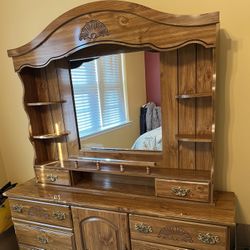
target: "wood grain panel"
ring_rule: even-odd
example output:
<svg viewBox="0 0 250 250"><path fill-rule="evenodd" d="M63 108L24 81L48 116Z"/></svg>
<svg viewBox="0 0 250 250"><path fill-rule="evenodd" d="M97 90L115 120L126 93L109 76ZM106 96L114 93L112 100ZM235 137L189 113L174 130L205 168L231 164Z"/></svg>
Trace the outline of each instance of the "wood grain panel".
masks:
<svg viewBox="0 0 250 250"><path fill-rule="evenodd" d="M139 5L125 2L119 2L120 9L115 1L107 1L104 3L97 3L92 5L93 9L87 12L84 5L71 11L71 18L67 14L57 19L43 32L31 42L23 47L8 51L9 56L13 57L15 69L18 70L25 66L41 67L48 64L53 57L58 59L64 57L82 48L97 44L103 44L107 43L128 45L132 47L141 47L146 45L159 50L164 49L171 49L183 46L186 44L196 42L205 46L210 47L215 46L216 40L216 23L218 23L218 13L212 13L193 17L191 16L178 16L161 13ZM98 31L93 36L91 33L96 26L100 26ZM86 29L88 33L81 38L82 29ZM127 11L121 11L123 5ZM65 46L57 46L62 42ZM190 22L185 25L184 20ZM91 24L92 20L95 23Z"/></svg>
<svg viewBox="0 0 250 250"><path fill-rule="evenodd" d="M35 246L35 247L44 249L49 250L73 250L74 248L74 242L73 233L68 233L61 231L38 226L21 223L15 222L14 224L15 228L15 232L19 243L26 245Z"/></svg>
<svg viewBox="0 0 250 250"><path fill-rule="evenodd" d="M209 183L193 182L182 181L168 180L160 179L156 179L155 181L155 185L156 195L160 197L164 197L183 200L185 200L207 202L209 201Z"/></svg>
<svg viewBox="0 0 250 250"><path fill-rule="evenodd" d="M19 250L43 250L43 249L32 246L25 245L21 244L18 244L19 248Z"/></svg>
<svg viewBox="0 0 250 250"><path fill-rule="evenodd" d="M196 91L196 45L190 45L178 50L178 91L179 95L186 94L194 94ZM195 134L195 101L194 97L189 99L181 100L178 101L179 121L179 134ZM195 143L191 142L179 142L179 168L195 169Z"/></svg>
<svg viewBox="0 0 250 250"><path fill-rule="evenodd" d="M212 89L214 80L213 75L215 71L215 67L213 57L213 49L207 49L201 46L197 46L197 93L201 93L208 92L212 93L214 90ZM212 98L207 97L205 98L198 98L196 108L196 135L212 134L212 124L214 124L214 116L213 112L215 112L213 107ZM196 169L203 170L211 170L213 166L213 149L210 143L197 143L196 148Z"/></svg>
<svg viewBox="0 0 250 250"><path fill-rule="evenodd" d="M175 97L178 93L177 80L177 51L161 53L160 57L161 65L161 91L162 113L162 120L165 121L162 125L162 129L163 157L163 164L165 164L167 168L178 168L178 143L174 135L178 133L178 106Z"/></svg>
<svg viewBox="0 0 250 250"><path fill-rule="evenodd" d="M74 107L72 95L71 80L68 61L65 59L63 59L56 62L57 75L59 84L59 89L61 96L61 100L65 100L66 101L62 106L62 111L63 113L65 130L70 131L70 133L67 138L67 142L68 152L69 156L73 155L75 156L79 154L79 147L80 149L78 138L76 120Z"/></svg>
<svg viewBox="0 0 250 250"><path fill-rule="evenodd" d="M209 49L202 47L204 46L197 45L197 93L211 92L212 90L212 86L214 70L213 59L213 49Z"/></svg>
<svg viewBox="0 0 250 250"><path fill-rule="evenodd" d="M185 247L193 249L206 250L228 250L228 232L226 227L215 226L203 224L192 223L170 220L161 219L157 219L152 217L138 216L134 215L130 215L130 226L131 238L135 240L147 241L149 242L170 245L177 245L181 247ZM205 235L208 234L213 238L217 236L217 241L213 244L207 244L199 240L201 235ZM145 233L140 231L141 227L151 229L149 233Z"/></svg>
<svg viewBox="0 0 250 250"><path fill-rule="evenodd" d="M132 240L131 242L132 246L132 250L188 250L187 248L183 248L171 246L163 245L152 243L141 241L136 240Z"/></svg>
<svg viewBox="0 0 250 250"><path fill-rule="evenodd" d="M77 249L81 249L96 250L98 249L107 250L130 249L128 223L127 214L123 213L110 212L101 210L78 208L73 207L72 209L74 226L76 241Z"/></svg>
<svg viewBox="0 0 250 250"><path fill-rule="evenodd" d="M48 88L50 101L61 101L63 100L60 94L59 83L59 79L58 79L56 67L55 63L51 63L46 67L46 71L48 82ZM58 133L65 131L64 121L63 112L61 104L57 104L59 105L54 105L50 106L51 113L53 118L54 128L55 132ZM58 153L59 158L61 161L68 158L67 143L66 145L67 141L64 137L60 142L58 141L56 145Z"/></svg>
<svg viewBox="0 0 250 250"><path fill-rule="evenodd" d="M39 203L31 201L18 200L14 200L10 199L10 204L12 217L20 219L29 220L30 220L43 223L67 227L71 228L72 226L71 212L70 211L69 206L56 205L52 204L44 203Z"/></svg>
<svg viewBox="0 0 250 250"><path fill-rule="evenodd" d="M157 22L175 26L201 26L206 25L215 24L219 22L219 12L205 14L192 16L188 15L177 15L165 13L159 11L153 10L145 6L134 3L127 2L121 1L103 1L96 3L88 3L68 11L64 14L59 17L54 21L41 33L31 42L27 44L16 49L10 50L8 52L9 56L19 56L37 47L43 40L47 39L53 30L57 30L61 26L77 16L83 15L85 13L89 13L94 10L99 12L104 11L108 9L115 11L114 12L122 10L126 13L132 13L140 16L146 18L150 17Z"/></svg>

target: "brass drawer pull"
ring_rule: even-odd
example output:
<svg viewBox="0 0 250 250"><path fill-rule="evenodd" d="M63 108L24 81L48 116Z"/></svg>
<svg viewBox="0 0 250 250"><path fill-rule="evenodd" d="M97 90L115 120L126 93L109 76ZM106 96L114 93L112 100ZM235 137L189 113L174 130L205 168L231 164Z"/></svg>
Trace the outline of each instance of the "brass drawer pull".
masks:
<svg viewBox="0 0 250 250"><path fill-rule="evenodd" d="M58 180L58 176L56 176L52 174L46 176L47 180L47 181L52 182L56 182Z"/></svg>
<svg viewBox="0 0 250 250"><path fill-rule="evenodd" d="M153 231L152 227L149 225L147 225L143 223L137 223L139 224L135 224L135 230L141 233L146 233L144 234L150 233L154 232Z"/></svg>
<svg viewBox="0 0 250 250"><path fill-rule="evenodd" d="M66 214L62 212L58 211L53 212L53 216L52 214L53 218L54 218L60 221L67 219L66 218Z"/></svg>
<svg viewBox="0 0 250 250"><path fill-rule="evenodd" d="M22 213L23 211L23 207L20 205L13 205L12 208L13 211L18 213Z"/></svg>
<svg viewBox="0 0 250 250"><path fill-rule="evenodd" d="M212 233L199 233L197 239L202 242L202 243L211 245L215 245L215 244L220 242L220 240L219 236L211 234Z"/></svg>
<svg viewBox="0 0 250 250"><path fill-rule="evenodd" d="M174 194L179 197L186 197L191 191L190 189L186 189L181 187L172 187L171 189Z"/></svg>
<svg viewBox="0 0 250 250"><path fill-rule="evenodd" d="M37 238L39 243L44 244L48 244L49 241L47 237L43 236L38 236Z"/></svg>

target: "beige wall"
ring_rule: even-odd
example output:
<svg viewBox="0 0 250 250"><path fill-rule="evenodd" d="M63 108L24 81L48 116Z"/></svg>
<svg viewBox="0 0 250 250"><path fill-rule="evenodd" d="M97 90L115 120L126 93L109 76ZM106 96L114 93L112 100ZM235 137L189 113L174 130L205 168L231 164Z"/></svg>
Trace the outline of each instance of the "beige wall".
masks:
<svg viewBox="0 0 250 250"><path fill-rule="evenodd" d="M140 134L140 108L146 101L146 95L145 72L145 67L144 52L134 52L125 54L125 78L127 89L126 93L127 97L128 105L129 123L124 126L103 133L89 138L81 141L82 145L88 148L93 147L91 146L98 147L121 148L131 148L133 144Z"/></svg>
<svg viewBox="0 0 250 250"><path fill-rule="evenodd" d="M0 189L7 181L7 179L5 170L1 154L1 151L0 154Z"/></svg>
<svg viewBox="0 0 250 250"><path fill-rule="evenodd" d="M172 1L168 0L134 0L134 1L165 12L180 14L194 14L220 10L221 14L221 23L220 46L218 65L218 121L217 131L218 135L216 183L216 188L224 190L233 191L237 194L238 212L238 221L250 223L250 203L249 194L250 186L249 155L250 127L250 82L249 65L250 51L249 18L250 0L233 1L223 0L205 0L201 1L193 0L178 0ZM7 48L14 48L28 42L42 30L50 21L71 8L89 2L85 0L45 0L41 1L25 0L0 1L0 58L1 62L0 73L1 78L0 89L0 146L7 174L12 181L23 181L33 176L32 166L33 153L32 148L28 140L28 134L27 130L28 120L22 108L22 89L19 79L13 71L11 60L7 58L6 52Z"/></svg>

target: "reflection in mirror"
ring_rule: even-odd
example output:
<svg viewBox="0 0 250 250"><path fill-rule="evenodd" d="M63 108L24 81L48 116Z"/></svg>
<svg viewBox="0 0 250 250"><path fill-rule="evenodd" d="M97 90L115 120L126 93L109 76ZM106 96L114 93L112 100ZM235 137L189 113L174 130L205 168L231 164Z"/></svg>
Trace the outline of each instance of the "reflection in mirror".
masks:
<svg viewBox="0 0 250 250"><path fill-rule="evenodd" d="M151 150L158 151L162 150L161 112L160 103L160 69L159 54L141 51L123 54L117 54L79 60L70 62L73 95L75 107L76 118L81 149L86 150L112 149L113 150Z"/></svg>

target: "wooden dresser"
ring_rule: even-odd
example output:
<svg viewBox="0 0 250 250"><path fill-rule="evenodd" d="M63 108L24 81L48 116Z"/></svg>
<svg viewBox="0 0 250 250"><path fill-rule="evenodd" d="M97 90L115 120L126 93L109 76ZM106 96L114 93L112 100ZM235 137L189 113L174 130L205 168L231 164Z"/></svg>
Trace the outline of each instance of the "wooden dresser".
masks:
<svg viewBox="0 0 250 250"><path fill-rule="evenodd" d="M133 3L118 1L98 1L81 6L67 12L51 23L44 31L28 44L8 51L24 87L24 105L30 121L30 139L35 151L34 169L36 178L20 185L5 195L9 197L15 229L20 249L39 250L75 249L80 250L153 250L191 249L202 250L228 250L234 248L235 206L234 193L214 191L215 146L216 54L216 45L219 28L219 12L192 16L167 14ZM80 123L91 111L79 115L78 102L82 102L81 109L91 109L87 101L76 94L76 87L80 87L80 94L86 86L75 87L74 79L79 77L79 67L84 71L87 64L97 65L103 57L121 54L121 68L127 68L122 72L123 88L124 104L120 103L124 108L127 119L124 124L114 127L108 127L86 136L82 134ZM160 150L126 148L111 146L104 147L100 142L105 130L109 131L106 139L112 141L112 133L119 132L125 139L115 136L115 143L131 137L133 133L129 129L137 124L132 120L133 107L139 119L139 107L131 103L130 91L134 92L135 99L143 89L138 90L134 83L130 85L130 76L140 71L135 69L133 74L128 73L128 67L133 53L150 53L158 57L161 98L161 119ZM102 113L106 108L101 100L97 105ZM100 71L90 76L97 79L99 85ZM96 138L95 143L87 147L87 140ZM116 92L112 92L110 101L112 105ZM90 94L84 92L81 96L89 98ZM83 84L86 75L80 73ZM97 92L104 91L103 85ZM110 63L103 63L105 68ZM113 107L114 114L118 107Z"/></svg>

